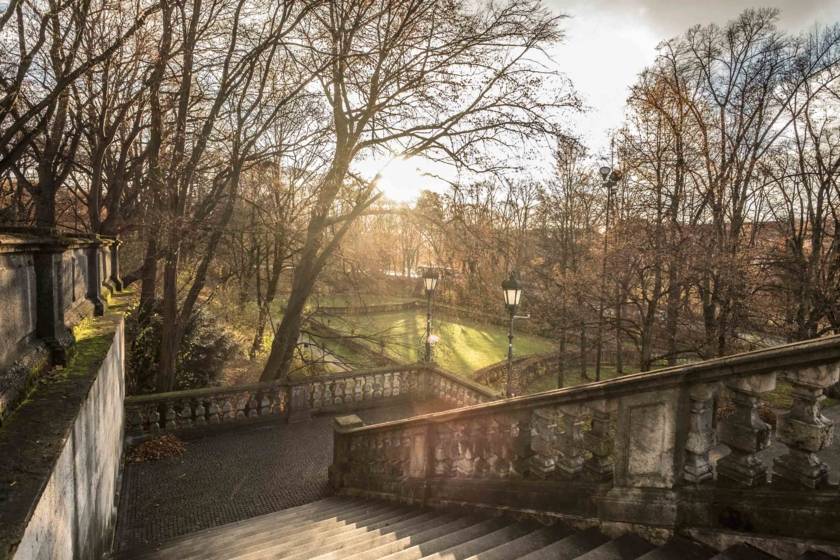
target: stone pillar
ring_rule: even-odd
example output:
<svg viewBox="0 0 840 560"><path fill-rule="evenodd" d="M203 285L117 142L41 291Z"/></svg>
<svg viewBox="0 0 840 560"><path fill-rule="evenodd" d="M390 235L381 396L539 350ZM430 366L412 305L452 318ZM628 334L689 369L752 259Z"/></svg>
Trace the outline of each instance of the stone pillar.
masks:
<svg viewBox="0 0 840 560"><path fill-rule="evenodd" d="M691 387L689 394L690 404L689 429L685 449L684 479L688 482L696 484L714 478L714 469L709 459L709 452L715 443L716 437L713 422L714 411L713 406L714 386L707 384L699 384Z"/></svg>
<svg viewBox="0 0 840 560"><path fill-rule="evenodd" d="M824 398L824 390L837 382L840 375L840 364L827 364L802 369L791 372L787 377L793 386L793 401L790 411L780 417L778 423L778 439L788 447L788 453L775 459L773 467L774 476L811 488L816 488L828 481L828 466L818 457L817 453L831 444L833 433L833 422L821 414L821 402Z"/></svg>
<svg viewBox="0 0 840 560"><path fill-rule="evenodd" d="M87 259L88 278L87 295L88 299L93 303L95 316L103 316L105 309L105 303L101 296L102 285L103 281L100 263L100 253L101 241L95 237L92 243L88 246L86 251Z"/></svg>
<svg viewBox="0 0 840 560"><path fill-rule="evenodd" d="M119 248L122 243L121 239L115 238L114 239L110 246L111 272L111 279L117 291L122 291L124 288L120 270L120 250Z"/></svg>
<svg viewBox="0 0 840 560"><path fill-rule="evenodd" d="M592 416L591 429L584 434L584 445L591 454L591 458L584 462L584 468L591 477L599 481L607 481L613 478L614 463L612 458L613 444L613 435L611 431L612 417L609 403L605 400L602 400L587 404Z"/></svg>
<svg viewBox="0 0 840 560"><path fill-rule="evenodd" d="M47 346L50 350L53 363L63 365L67 363L75 341L71 332L65 324L63 293L63 275L62 256L66 247L60 243L47 242L33 255L36 283L36 334Z"/></svg>
<svg viewBox="0 0 840 560"><path fill-rule="evenodd" d="M717 462L717 470L719 478L728 479L747 487L757 486L766 483L767 468L755 455L771 444L771 427L759 418L757 405L760 394L774 389L776 385L776 372L767 374L760 374L736 379L726 382L726 386L731 390L735 412L723 420L719 438L732 450L730 454Z"/></svg>

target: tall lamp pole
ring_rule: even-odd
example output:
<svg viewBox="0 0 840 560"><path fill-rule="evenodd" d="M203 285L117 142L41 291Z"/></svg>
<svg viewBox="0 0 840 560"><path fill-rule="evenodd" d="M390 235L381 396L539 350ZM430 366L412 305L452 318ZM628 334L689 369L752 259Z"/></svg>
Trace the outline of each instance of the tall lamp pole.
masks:
<svg viewBox="0 0 840 560"><path fill-rule="evenodd" d="M605 305L606 276L608 241L608 234L610 226L610 221L612 201L612 190L616 183L620 177L620 173L606 166L602 166L599 171L607 191L605 226L603 238L603 243L602 266L600 283L599 308L597 330L597 341L595 371L596 381L600 381L601 377L601 368L603 337L604 309Z"/></svg>
<svg viewBox="0 0 840 560"><path fill-rule="evenodd" d="M432 298L438 279L438 273L434 270L430 268L423 273L423 280L424 286L427 296L427 313L426 324L425 351L424 362L429 364L432 360L431 320L432 316Z"/></svg>
<svg viewBox="0 0 840 560"><path fill-rule="evenodd" d="M513 351L513 325L516 309L520 302L522 293L522 289L516 278L515 272L511 272L510 277L502 282L502 288L504 296L505 306L509 313L508 346L507 381L506 382L506 396L509 398L514 396L513 389L512 371Z"/></svg>

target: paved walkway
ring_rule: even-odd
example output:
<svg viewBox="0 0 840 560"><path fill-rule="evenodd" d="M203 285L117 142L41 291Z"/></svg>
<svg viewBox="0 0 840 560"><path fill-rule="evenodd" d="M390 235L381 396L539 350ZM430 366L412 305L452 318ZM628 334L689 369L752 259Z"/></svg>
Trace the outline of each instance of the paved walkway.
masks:
<svg viewBox="0 0 840 560"><path fill-rule="evenodd" d="M280 422L259 426L246 426L186 442L186 452L180 457L127 465L124 471L116 539L116 550L123 550L139 545L157 544L173 537L307 503L325 497L328 489L327 470L332 461L332 416L322 416L307 422L290 425ZM367 425L445 409L447 405L439 400L423 403L410 403L358 412Z"/></svg>

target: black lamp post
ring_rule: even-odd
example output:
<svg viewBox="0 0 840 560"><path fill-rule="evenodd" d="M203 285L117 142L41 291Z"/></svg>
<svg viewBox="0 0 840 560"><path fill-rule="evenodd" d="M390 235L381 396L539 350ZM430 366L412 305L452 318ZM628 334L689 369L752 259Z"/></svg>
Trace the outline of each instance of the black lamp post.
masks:
<svg viewBox="0 0 840 560"><path fill-rule="evenodd" d="M603 337L604 309L605 305L606 275L608 240L613 199L613 188L621 177L620 172L607 166L601 166L599 172L607 191L605 226L603 238L603 246L599 301L599 308L597 328L597 341L595 371L596 382L601 380L601 368Z"/></svg>
<svg viewBox="0 0 840 560"><path fill-rule="evenodd" d="M431 326L432 306L432 298L438 279L438 273L434 270L429 268L424 272L423 277L424 288L427 295L427 313L424 362L430 363L432 356Z"/></svg>
<svg viewBox="0 0 840 560"><path fill-rule="evenodd" d="M513 344L513 323L517 306L519 305L522 293L522 288L512 271L510 277L502 282L502 288L504 296L505 306L509 313L508 348L508 362L507 373L506 396L513 397L512 376Z"/></svg>

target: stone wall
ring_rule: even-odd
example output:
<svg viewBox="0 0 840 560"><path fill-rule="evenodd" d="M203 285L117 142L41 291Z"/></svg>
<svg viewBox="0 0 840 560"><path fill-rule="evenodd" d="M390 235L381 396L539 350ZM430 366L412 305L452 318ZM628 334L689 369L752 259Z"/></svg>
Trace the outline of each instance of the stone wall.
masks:
<svg viewBox="0 0 840 560"><path fill-rule="evenodd" d="M0 342L0 369L10 364L29 342L33 339L36 327L36 293L34 261L32 253L13 251L10 246L0 240ZM19 244L14 247L20 248Z"/></svg>
<svg viewBox="0 0 840 560"><path fill-rule="evenodd" d="M98 558L109 549L115 518L115 498L120 468L124 426L124 328L121 316L115 313L96 320L95 328L100 329L93 340L85 342L84 354L69 365L64 376L46 381L37 388L31 397L0 430L0 548L0 559L50 560Z"/></svg>
<svg viewBox="0 0 840 560"><path fill-rule="evenodd" d="M70 329L84 317L104 312L103 290L112 292L122 284L118 281L117 241L88 236L57 236L16 228L8 230L0 228L0 422L8 415L36 378L52 364L65 364L74 341Z"/></svg>

